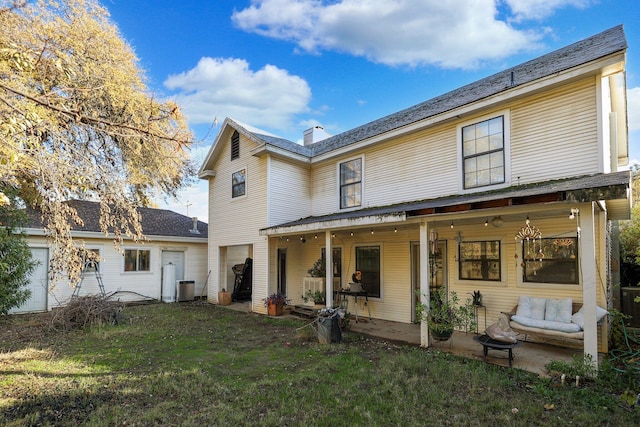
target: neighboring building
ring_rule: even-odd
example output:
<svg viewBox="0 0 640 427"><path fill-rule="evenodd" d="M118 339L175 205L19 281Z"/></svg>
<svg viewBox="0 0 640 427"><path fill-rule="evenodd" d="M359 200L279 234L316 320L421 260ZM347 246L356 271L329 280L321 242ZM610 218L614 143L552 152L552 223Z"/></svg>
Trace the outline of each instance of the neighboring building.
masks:
<svg viewBox="0 0 640 427"><path fill-rule="evenodd" d="M139 208L143 232L147 239L138 243L125 239L122 246L123 253L116 250L112 235L104 236L99 227L100 207L98 202L70 201L70 205L75 208L84 222L84 226L72 226L72 235L77 244L84 244L87 249L98 251L100 258L97 275L92 265L86 269L80 288L77 292L78 296L100 294L98 275L102 280L106 294L123 301L160 300L163 294L163 267L172 262L176 280L194 281L194 296L206 295L208 224L168 210ZM32 293L31 298L12 313L46 311L66 303L75 291L68 282L49 283L48 276L49 248L38 214L31 214L31 221L25 229L28 244L34 257L40 263L32 275L29 287Z"/></svg>
<svg viewBox="0 0 640 427"><path fill-rule="evenodd" d="M425 295L431 287L443 285L463 296L480 289L489 325L516 305L520 295L566 298L585 304L585 349L590 355L606 349L606 328L596 328L596 304L606 308L611 286L609 272L610 222L630 217L628 157L625 70L626 38L620 26L339 135L315 138L316 128L305 132L305 146L274 136L227 118L198 173L209 182L209 223L214 225L209 235L209 301L215 302L219 288L233 288L231 266L253 257L253 311L264 312L263 298L273 292L284 291L295 305L301 303L308 270L321 255L332 268L327 269L325 283L333 283L333 290L347 283L356 269L362 269L372 317L405 323L415 321L416 290ZM542 231L542 240L519 240L516 235L528 222ZM422 344L428 346L428 333L422 325ZM547 254L541 262L538 255L540 243ZM327 305L335 298L329 285Z"/></svg>

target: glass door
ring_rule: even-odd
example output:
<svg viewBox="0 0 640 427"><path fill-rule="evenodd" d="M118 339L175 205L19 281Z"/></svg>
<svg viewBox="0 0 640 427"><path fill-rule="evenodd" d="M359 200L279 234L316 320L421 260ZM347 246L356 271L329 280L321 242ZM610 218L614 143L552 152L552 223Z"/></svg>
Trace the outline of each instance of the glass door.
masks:
<svg viewBox="0 0 640 427"><path fill-rule="evenodd" d="M443 286L447 287L447 248L446 241L438 240L435 252L429 256L430 267L429 288L431 294ZM411 242L411 271L412 293L412 322L418 322L415 313L415 309L420 300L420 247L419 242Z"/></svg>

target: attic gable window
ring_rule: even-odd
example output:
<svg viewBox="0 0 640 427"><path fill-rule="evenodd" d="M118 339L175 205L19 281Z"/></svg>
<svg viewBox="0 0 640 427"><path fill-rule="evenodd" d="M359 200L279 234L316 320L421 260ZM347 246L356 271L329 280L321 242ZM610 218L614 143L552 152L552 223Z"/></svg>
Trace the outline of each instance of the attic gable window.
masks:
<svg viewBox="0 0 640 427"><path fill-rule="evenodd" d="M231 160L239 159L240 155L240 142L239 133L235 130L231 138Z"/></svg>
<svg viewBox="0 0 640 427"><path fill-rule="evenodd" d="M362 200L362 159L360 158L355 159L344 162L339 165L340 199L340 209L361 206Z"/></svg>
<svg viewBox="0 0 640 427"><path fill-rule="evenodd" d="M464 189L468 189L504 183L505 179L505 148L504 115L462 127L462 145Z"/></svg>
<svg viewBox="0 0 640 427"><path fill-rule="evenodd" d="M246 194L246 168L241 170L233 173L232 176L232 198L243 196Z"/></svg>

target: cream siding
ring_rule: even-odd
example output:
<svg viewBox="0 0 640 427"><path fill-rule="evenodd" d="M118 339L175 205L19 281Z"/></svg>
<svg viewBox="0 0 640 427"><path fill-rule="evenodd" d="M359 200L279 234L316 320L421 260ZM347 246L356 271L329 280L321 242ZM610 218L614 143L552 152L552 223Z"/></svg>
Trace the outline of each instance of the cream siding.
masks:
<svg viewBox="0 0 640 427"><path fill-rule="evenodd" d="M511 146L512 182L524 184L572 176L579 176L601 172L598 145L596 95L595 79L588 79L546 94L539 98L529 99L513 106L511 110Z"/></svg>
<svg viewBox="0 0 640 427"><path fill-rule="evenodd" d="M240 133L240 158L230 161L230 144L231 132L220 141L219 152L214 162L209 168L215 171L215 176L208 179L209 187L209 267L211 271L208 287L208 300L216 303L218 290L224 287L232 290L233 284L227 283L226 246L246 246L248 255L253 259L253 289L254 301L266 292L268 268L266 260L258 257L266 258L266 238L259 236L259 230L267 226L268 210L268 182L267 177L268 161L267 157L256 157L250 153L257 145ZM232 174L246 167L246 194L232 199ZM254 302L254 309L259 309Z"/></svg>
<svg viewBox="0 0 640 427"><path fill-rule="evenodd" d="M312 170L312 215L324 215L338 210L338 164L355 156L364 156L363 191L363 207L386 205L408 201L440 197L458 193L461 181L461 172L458 168L457 132L459 124L474 122L474 115L478 120L508 111L511 119L504 124L510 127L509 157L506 161L510 164L511 176L506 178L510 184L539 182L600 172L602 161L598 148L597 103L595 78L589 78L570 85L512 103L497 110L480 112L459 122L440 125L379 144L357 153L314 164Z"/></svg>
<svg viewBox="0 0 640 427"><path fill-rule="evenodd" d="M123 255L116 250L110 239L90 238L81 239L77 238L77 242L84 241L86 249L99 249L101 258L100 267L100 273L107 296L115 292L114 298L123 301L134 301L148 298L160 300L162 283L161 276L161 262L162 250L184 251L184 280L191 280L195 282L194 296L199 296L205 284L207 277L207 265L206 260L207 248L206 241L199 243L187 243L157 240L153 240L143 245L126 242L122 245L123 249L134 249L149 250L151 258L150 272L124 272L124 262ZM73 293L73 288L67 280L60 280L54 283L50 283L50 289L48 301L48 310L65 305ZM77 295L82 296L100 294L96 273L87 272ZM28 236L28 244L32 247L46 247L47 243L45 237Z"/></svg>
<svg viewBox="0 0 640 427"><path fill-rule="evenodd" d="M310 212L310 194L309 169L296 164L272 157L270 160L269 171L269 226L280 224L289 221L309 216Z"/></svg>

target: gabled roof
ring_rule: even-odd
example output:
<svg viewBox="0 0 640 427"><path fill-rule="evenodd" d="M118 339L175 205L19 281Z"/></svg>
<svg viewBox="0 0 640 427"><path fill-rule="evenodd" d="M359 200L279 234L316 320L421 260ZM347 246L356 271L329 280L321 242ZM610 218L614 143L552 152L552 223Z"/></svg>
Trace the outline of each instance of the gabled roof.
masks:
<svg viewBox="0 0 640 427"><path fill-rule="evenodd" d="M159 236L183 238L201 238L205 243L208 236L208 224L201 221L197 221L199 233L192 232L193 228L193 219L175 212L168 210L148 208L141 207L137 209L141 216L142 228L145 236ZM99 222L100 214L100 204L97 202L73 200L67 202L71 207L75 208L84 222L83 227L72 223L72 231L92 232L101 233ZM25 228L38 229L42 229L43 225L41 221L39 212L28 209L29 221Z"/></svg>
<svg viewBox="0 0 640 427"><path fill-rule="evenodd" d="M615 54L624 52L628 47L622 24L603 32L560 49L426 101L403 110L307 146L302 146L291 141L273 136L261 131L243 128L239 123L232 120L228 124L238 126L255 140L293 153L311 158L382 134L407 125L418 122L532 82L588 63Z"/></svg>

